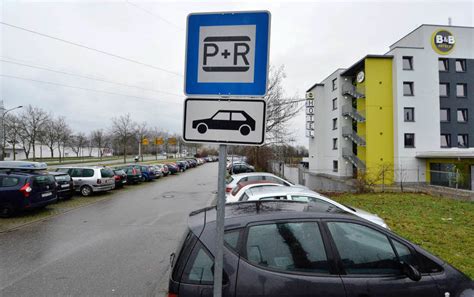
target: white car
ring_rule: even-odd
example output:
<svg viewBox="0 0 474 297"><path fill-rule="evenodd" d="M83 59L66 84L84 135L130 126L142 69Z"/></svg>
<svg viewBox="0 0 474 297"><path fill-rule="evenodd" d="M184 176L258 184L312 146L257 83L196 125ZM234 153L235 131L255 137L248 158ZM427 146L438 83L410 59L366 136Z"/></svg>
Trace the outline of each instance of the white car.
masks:
<svg viewBox="0 0 474 297"><path fill-rule="evenodd" d="M266 188L282 186L281 184L267 181L253 181L249 182L242 182L238 184L237 185L230 193L227 193L226 199L226 203L238 202L245 191L249 189L260 188Z"/></svg>
<svg viewBox="0 0 474 297"><path fill-rule="evenodd" d="M280 184L286 186L296 186L290 182L283 179L273 174L265 172L250 172L248 173L243 173L231 175L226 181L227 185L226 186L226 194L230 193L236 187L238 183L242 182L253 181L269 181ZM298 187L306 188L302 186Z"/></svg>
<svg viewBox="0 0 474 297"><path fill-rule="evenodd" d="M269 200L291 200L311 203L312 206L323 209L325 211L329 212L341 210L372 222L385 228L389 228L388 227L384 220L375 214L372 214L360 209L355 208L341 204L329 198L310 190L301 188L291 187L272 187L270 188L255 188L246 190L242 195L240 201Z"/></svg>

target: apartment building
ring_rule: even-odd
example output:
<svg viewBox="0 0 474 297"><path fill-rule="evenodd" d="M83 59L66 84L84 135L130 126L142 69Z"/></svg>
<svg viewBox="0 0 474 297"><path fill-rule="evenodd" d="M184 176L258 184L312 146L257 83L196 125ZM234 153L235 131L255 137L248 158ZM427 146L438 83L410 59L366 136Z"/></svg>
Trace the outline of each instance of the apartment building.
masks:
<svg viewBox="0 0 474 297"><path fill-rule="evenodd" d="M474 190L474 27L422 25L390 46L390 50L384 55L367 55L346 69L338 69L322 81L311 86L307 91L307 135L309 139L309 171L343 178L355 176L362 173L367 177L382 182L428 183Z"/></svg>

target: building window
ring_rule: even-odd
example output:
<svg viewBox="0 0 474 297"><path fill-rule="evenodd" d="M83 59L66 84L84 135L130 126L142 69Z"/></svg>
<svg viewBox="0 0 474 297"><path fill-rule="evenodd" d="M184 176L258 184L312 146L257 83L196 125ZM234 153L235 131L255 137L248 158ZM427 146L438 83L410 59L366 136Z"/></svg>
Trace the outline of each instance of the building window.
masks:
<svg viewBox="0 0 474 297"><path fill-rule="evenodd" d="M449 71L449 60L447 59L440 58L439 61L439 71L441 72L445 72Z"/></svg>
<svg viewBox="0 0 474 297"><path fill-rule="evenodd" d="M441 148L450 148L451 146L451 135L449 134L441 134L441 140L440 138L441 144Z"/></svg>
<svg viewBox="0 0 474 297"><path fill-rule="evenodd" d="M457 112L457 122L464 123L468 121L468 110L466 109L458 109Z"/></svg>
<svg viewBox="0 0 474 297"><path fill-rule="evenodd" d="M337 138L333 138L333 150L337 150L338 148L338 139Z"/></svg>
<svg viewBox="0 0 474 297"><path fill-rule="evenodd" d="M440 121L443 122L450 122L450 109L448 108L442 108L444 109L440 109Z"/></svg>
<svg viewBox="0 0 474 297"><path fill-rule="evenodd" d="M407 122L414 122L414 108L410 107L408 108L404 108L404 121Z"/></svg>
<svg viewBox="0 0 474 297"><path fill-rule="evenodd" d="M333 172L338 172L338 161L337 160L333 160Z"/></svg>
<svg viewBox="0 0 474 297"><path fill-rule="evenodd" d="M337 89L337 78L336 78L332 80L332 89L333 91Z"/></svg>
<svg viewBox="0 0 474 297"><path fill-rule="evenodd" d="M415 134L411 133L405 133L404 136L404 144L405 148L414 148L415 146Z"/></svg>
<svg viewBox="0 0 474 297"><path fill-rule="evenodd" d="M337 118L334 118L332 121L332 129L335 130L337 129Z"/></svg>
<svg viewBox="0 0 474 297"><path fill-rule="evenodd" d="M409 56L403 56L403 70L413 70L413 57Z"/></svg>
<svg viewBox="0 0 474 297"><path fill-rule="evenodd" d="M467 84L457 84L456 87L456 96L459 97L463 98L467 97Z"/></svg>
<svg viewBox="0 0 474 297"><path fill-rule="evenodd" d="M461 148L467 148L469 147L468 136L467 134L459 134L457 135L458 147Z"/></svg>
<svg viewBox="0 0 474 297"><path fill-rule="evenodd" d="M332 109L335 110L337 109L337 98L336 98L332 100Z"/></svg>
<svg viewBox="0 0 474 297"><path fill-rule="evenodd" d="M449 95L449 83L440 83L439 88L440 97L448 97Z"/></svg>
<svg viewBox="0 0 474 297"><path fill-rule="evenodd" d="M403 82L403 92L404 96L413 96L414 94L414 83L412 82Z"/></svg>
<svg viewBox="0 0 474 297"><path fill-rule="evenodd" d="M466 72L466 60L464 59L457 59L455 62L456 73L457 72Z"/></svg>

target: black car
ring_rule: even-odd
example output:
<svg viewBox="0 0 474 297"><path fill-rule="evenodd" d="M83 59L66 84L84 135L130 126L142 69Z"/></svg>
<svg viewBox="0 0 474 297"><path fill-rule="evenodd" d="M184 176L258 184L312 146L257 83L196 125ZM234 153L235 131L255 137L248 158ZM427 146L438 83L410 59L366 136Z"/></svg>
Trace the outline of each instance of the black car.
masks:
<svg viewBox="0 0 474 297"><path fill-rule="evenodd" d="M123 170L126 173L127 177L127 183L132 184L136 184L141 182L142 180L142 174L140 168L140 166L130 165L131 166L120 167L119 169Z"/></svg>
<svg viewBox="0 0 474 297"><path fill-rule="evenodd" d="M183 161L177 161L176 163L179 168L180 171L182 172L186 171L187 167L187 162Z"/></svg>
<svg viewBox="0 0 474 297"><path fill-rule="evenodd" d="M3 166L3 164L8 164L8 166L17 166L12 162L1 161L0 168L0 217L8 217L14 215L16 212L29 209L44 207L57 201L56 182L53 176L44 170L11 168L7 168L7 165ZM33 163L35 162L19 162L16 164L21 164L19 167L23 166L22 164Z"/></svg>
<svg viewBox="0 0 474 297"><path fill-rule="evenodd" d="M120 169L114 169L113 172L114 172L115 186L116 189L119 188L123 187L127 182L127 174L124 170Z"/></svg>
<svg viewBox="0 0 474 297"><path fill-rule="evenodd" d="M192 121L192 128L197 130L198 132L202 134L206 133L208 129L227 130L234 130L238 131L243 135L248 135L250 132L255 130L255 120L251 117L244 111L238 110L218 110L211 118L196 120Z"/></svg>
<svg viewBox="0 0 474 297"><path fill-rule="evenodd" d="M238 164L234 164L230 165L228 170L230 174L237 174L242 173L255 172L255 168L252 166L248 164L244 163L236 163Z"/></svg>
<svg viewBox="0 0 474 297"><path fill-rule="evenodd" d="M346 297L371 296L376 297L425 297L448 296L472 296L474 284L468 277L442 260L432 255L423 249L388 230L358 217L322 205L306 204L299 202L260 201L226 204L224 261L223 268L223 296L297 296ZM216 207L209 207L191 213L188 220L189 225L178 253L171 256L172 271L169 283L169 296L187 297L192 296L213 296L213 276L216 234Z"/></svg>
<svg viewBox="0 0 474 297"><path fill-rule="evenodd" d="M74 184L72 179L69 174L62 172L49 172L54 178L56 182L57 191L57 195L58 199L71 199L74 194Z"/></svg>

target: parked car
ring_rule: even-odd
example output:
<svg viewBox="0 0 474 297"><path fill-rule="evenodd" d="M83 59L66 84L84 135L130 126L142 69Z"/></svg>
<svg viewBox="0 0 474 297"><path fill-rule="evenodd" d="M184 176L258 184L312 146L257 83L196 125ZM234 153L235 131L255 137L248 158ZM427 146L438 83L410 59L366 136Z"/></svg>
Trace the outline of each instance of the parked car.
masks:
<svg viewBox="0 0 474 297"><path fill-rule="evenodd" d="M163 176L164 176L164 175L160 167L155 165L152 165L150 166L153 171L154 172L157 179Z"/></svg>
<svg viewBox="0 0 474 297"><path fill-rule="evenodd" d="M72 179L69 175L69 174L62 172L47 172L53 176L56 182L56 189L58 200L71 199L74 194L74 183Z"/></svg>
<svg viewBox="0 0 474 297"><path fill-rule="evenodd" d="M283 185L276 183L272 181L261 180L259 181L250 181L242 182L238 183L236 187L230 192L226 194L226 203L239 202L241 197L246 191L247 190L255 188L262 188L266 189L272 187L279 186L283 186Z"/></svg>
<svg viewBox="0 0 474 297"><path fill-rule="evenodd" d="M113 170L107 167L95 166L86 166L82 167L61 167L56 169L56 171L68 173L71 177L73 179L75 191L78 191L83 197L89 196L94 193L101 192L109 191L115 188L115 181L114 174Z"/></svg>
<svg viewBox="0 0 474 297"><path fill-rule="evenodd" d="M117 168L120 169L124 171L126 173L127 177L127 183L130 184L136 184L141 182L142 178L142 174L139 166L134 165L130 165L128 166L121 167Z"/></svg>
<svg viewBox="0 0 474 297"><path fill-rule="evenodd" d="M346 212L370 221L387 229L388 227L384 220L375 214L370 213L364 210L341 204L329 198L310 190L302 188L282 186L281 187L267 188L254 188L246 190L240 197L240 201L267 200L290 200L310 203L320 205L329 209L336 208Z"/></svg>
<svg viewBox="0 0 474 297"><path fill-rule="evenodd" d="M228 170L230 174L237 174L242 173L255 172L255 168L252 166L246 163L239 163L230 165Z"/></svg>
<svg viewBox="0 0 474 297"><path fill-rule="evenodd" d="M224 225L225 235L223 277L223 296L300 296L355 297L360 296L393 297L472 296L474 286L469 277L427 251L386 229L348 213L308 207L308 204L299 202L261 201L226 204ZM188 218L188 227L181 245L175 254L171 255L171 268L168 295L181 297L202 296L212 296L214 260L216 252L216 207L193 211Z"/></svg>
<svg viewBox="0 0 474 297"><path fill-rule="evenodd" d="M164 164L156 164L158 165L154 165L157 166L159 168L160 168L161 171L163 176L168 176L170 174L168 166Z"/></svg>
<svg viewBox="0 0 474 297"><path fill-rule="evenodd" d="M197 165L198 165L196 160L194 159L185 159L190 162L190 167L195 168L193 167L197 167Z"/></svg>
<svg viewBox="0 0 474 297"><path fill-rule="evenodd" d="M296 185L273 174L265 172L253 172L249 173L234 174L227 178L226 183L226 193L231 192L236 185L240 182L253 181L258 181L263 180L270 181L281 184L287 186L293 186L304 187L302 186Z"/></svg>
<svg viewBox="0 0 474 297"><path fill-rule="evenodd" d="M46 171L46 164L34 162L12 161L0 161L0 217L9 217L20 211L24 210L44 207L57 201L57 193L56 182L53 176Z"/></svg>
<svg viewBox="0 0 474 297"><path fill-rule="evenodd" d="M122 188L127 182L127 174L124 170L120 169L113 169L115 182L115 188Z"/></svg>
<svg viewBox="0 0 474 297"><path fill-rule="evenodd" d="M179 171L182 172L186 171L187 167L186 163L183 161L177 161L175 164L179 167Z"/></svg>
<svg viewBox="0 0 474 297"><path fill-rule="evenodd" d="M179 168L176 164L172 163L167 163L166 166L167 166L170 173L171 174L175 174L179 172Z"/></svg>

